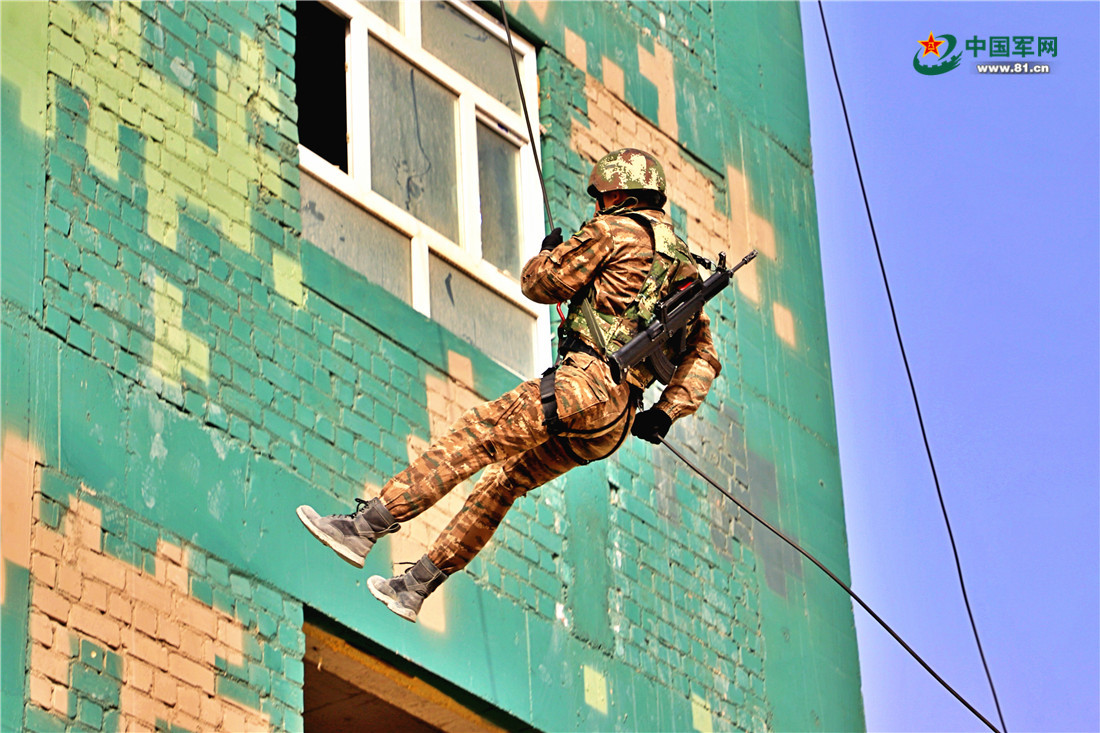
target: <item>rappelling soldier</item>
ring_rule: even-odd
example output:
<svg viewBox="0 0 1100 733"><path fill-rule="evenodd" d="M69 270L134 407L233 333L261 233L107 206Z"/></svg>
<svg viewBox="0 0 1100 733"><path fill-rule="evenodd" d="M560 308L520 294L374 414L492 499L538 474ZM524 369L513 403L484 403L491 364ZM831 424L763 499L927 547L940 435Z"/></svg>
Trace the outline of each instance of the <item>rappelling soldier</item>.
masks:
<svg viewBox="0 0 1100 733"><path fill-rule="evenodd" d="M720 370L706 315L702 312L681 332L664 355L666 385L654 407L639 411L642 392L658 378L657 368L646 361L631 368L615 383L606 359L653 319L661 300L700 279L694 260L664 211L666 180L660 163L647 152L629 148L610 153L595 164L587 191L596 201L597 213L566 241L557 228L544 239L540 253L527 262L522 272L522 291L529 299L546 304L569 302L569 312L559 331L559 359L552 369L493 400L468 411L407 468L390 479L377 499L356 499L357 509L349 515L321 516L309 506L298 507L297 515L311 533L349 563L361 568L374 543L433 505L459 483L488 466L463 506L420 560L402 575L388 579L373 575L367 582L371 593L404 619L414 622L425 598L449 576L463 569L487 543L516 499L573 468L612 455L629 433L654 443L664 438L673 421L696 412Z"/></svg>

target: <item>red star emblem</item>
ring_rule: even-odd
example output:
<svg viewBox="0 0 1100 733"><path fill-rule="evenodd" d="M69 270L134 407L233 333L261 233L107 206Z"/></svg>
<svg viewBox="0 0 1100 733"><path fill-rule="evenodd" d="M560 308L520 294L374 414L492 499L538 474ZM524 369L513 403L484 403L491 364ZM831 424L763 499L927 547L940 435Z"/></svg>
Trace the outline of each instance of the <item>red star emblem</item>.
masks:
<svg viewBox="0 0 1100 733"><path fill-rule="evenodd" d="M922 58L931 53L939 57L938 46L945 42L935 40L934 34L930 32L928 40L917 42L924 47L924 54L922 54Z"/></svg>

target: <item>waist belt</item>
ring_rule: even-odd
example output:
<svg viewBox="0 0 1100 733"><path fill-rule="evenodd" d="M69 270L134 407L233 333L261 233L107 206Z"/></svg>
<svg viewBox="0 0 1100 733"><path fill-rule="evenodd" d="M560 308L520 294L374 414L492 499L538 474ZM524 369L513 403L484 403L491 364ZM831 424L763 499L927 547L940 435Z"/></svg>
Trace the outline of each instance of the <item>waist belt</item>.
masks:
<svg viewBox="0 0 1100 733"><path fill-rule="evenodd" d="M577 437L585 436L603 432L624 418L632 407L640 404L642 396L640 389L631 384L631 394L622 412L604 426L593 429L568 429L558 415L558 409L555 390L555 381L557 364L543 372L539 387L541 404L545 426L549 434L554 435L567 431ZM577 351L588 354L602 361L602 357L590 345L575 339L562 353L562 357L570 352ZM564 450L581 465L589 464L590 460L579 457L567 440L563 444ZM628 432L625 428L616 444L606 455L611 455L620 447Z"/></svg>

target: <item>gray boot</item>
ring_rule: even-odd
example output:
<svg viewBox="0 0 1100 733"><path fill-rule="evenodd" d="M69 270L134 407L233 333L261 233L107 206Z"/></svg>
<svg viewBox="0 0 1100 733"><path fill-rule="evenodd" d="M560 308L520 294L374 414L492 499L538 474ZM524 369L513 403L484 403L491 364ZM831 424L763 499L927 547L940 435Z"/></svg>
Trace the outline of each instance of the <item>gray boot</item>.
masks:
<svg viewBox="0 0 1100 733"><path fill-rule="evenodd" d="M368 579L368 586L372 594L379 600L385 603L390 610L407 620L415 623L419 611L426 597L446 580L447 576L435 566L426 554L404 574L390 579L385 579L380 576L373 576Z"/></svg>
<svg viewBox="0 0 1100 733"><path fill-rule="evenodd" d="M377 539L384 535L397 532L400 526L378 497L367 501L356 497L357 509L353 514L321 516L309 505L298 506L296 513L299 519L316 538L332 549L342 558L351 564L362 568L367 554Z"/></svg>

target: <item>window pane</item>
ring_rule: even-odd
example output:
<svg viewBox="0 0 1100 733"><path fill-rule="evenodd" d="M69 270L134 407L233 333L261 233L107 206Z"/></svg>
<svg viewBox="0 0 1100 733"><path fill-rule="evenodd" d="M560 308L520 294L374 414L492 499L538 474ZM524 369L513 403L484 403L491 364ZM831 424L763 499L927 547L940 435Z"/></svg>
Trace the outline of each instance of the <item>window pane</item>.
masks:
<svg viewBox="0 0 1100 733"><path fill-rule="evenodd" d="M411 302L411 252L409 239L324 184L303 171L301 176L302 232L304 238L404 301Z"/></svg>
<svg viewBox="0 0 1100 733"><path fill-rule="evenodd" d="M464 13L445 2L426 2L421 5L423 47L517 113L521 109L513 64L507 43L498 39Z"/></svg>
<svg viewBox="0 0 1100 733"><path fill-rule="evenodd" d="M320 2L298 3L296 13L297 33L295 59L296 102L299 114L298 121L300 143L342 170L348 173L347 114L346 101L345 38L348 26L347 20L331 11Z"/></svg>
<svg viewBox="0 0 1100 733"><path fill-rule="evenodd" d="M481 204L481 233L483 258L502 270L518 278L521 265L521 252L518 179L519 149L484 123L479 122L477 128L478 161Z"/></svg>
<svg viewBox="0 0 1100 733"><path fill-rule="evenodd" d="M522 376L530 376L533 372L535 324L534 318L493 291L477 282L432 253L429 266L431 318Z"/></svg>
<svg viewBox="0 0 1100 733"><path fill-rule="evenodd" d="M377 15L389 24L395 28L400 28L400 0L359 0L360 4Z"/></svg>
<svg viewBox="0 0 1100 733"><path fill-rule="evenodd" d="M452 240L458 242L459 223L457 197L456 114L457 100L449 91L372 38L369 43L371 183L372 189Z"/></svg>

